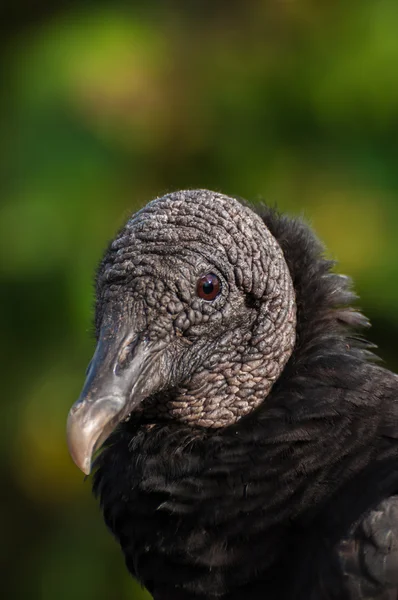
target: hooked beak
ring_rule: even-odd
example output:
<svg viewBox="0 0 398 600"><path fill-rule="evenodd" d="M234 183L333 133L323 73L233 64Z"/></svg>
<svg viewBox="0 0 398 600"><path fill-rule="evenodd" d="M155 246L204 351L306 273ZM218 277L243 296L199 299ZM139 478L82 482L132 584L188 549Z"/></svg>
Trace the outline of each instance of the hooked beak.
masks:
<svg viewBox="0 0 398 600"><path fill-rule="evenodd" d="M90 473L93 454L105 441L119 423L147 397L162 387L163 380L162 375L163 370L161 357L163 348L156 347L156 343L128 335L113 334L108 329L100 339L88 370L86 382L79 398L70 410L67 423L67 438L70 455L78 467L86 474Z"/></svg>

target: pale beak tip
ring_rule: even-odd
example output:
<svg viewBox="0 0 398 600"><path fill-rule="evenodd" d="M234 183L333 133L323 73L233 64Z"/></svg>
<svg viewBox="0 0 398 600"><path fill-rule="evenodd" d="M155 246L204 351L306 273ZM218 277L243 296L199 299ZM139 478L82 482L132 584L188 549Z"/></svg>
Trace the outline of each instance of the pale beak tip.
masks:
<svg viewBox="0 0 398 600"><path fill-rule="evenodd" d="M91 462L90 458L87 458L81 466L77 465L86 476L89 476L91 471Z"/></svg>
<svg viewBox="0 0 398 600"><path fill-rule="evenodd" d="M77 455L69 445L69 452L71 457L73 461L80 470L87 476L90 474L91 470L91 455L81 456L82 455Z"/></svg>
<svg viewBox="0 0 398 600"><path fill-rule="evenodd" d="M68 416L67 431L67 437L69 454L76 465L85 475L89 475L91 471L91 444L87 443L88 441L79 426L74 417L74 413L72 412Z"/></svg>
<svg viewBox="0 0 398 600"><path fill-rule="evenodd" d="M72 458L75 464L85 476L89 476L91 472L91 462L90 458L87 457L85 460L81 461L82 460L76 460L73 456Z"/></svg>
<svg viewBox="0 0 398 600"><path fill-rule="evenodd" d="M93 400L79 399L71 409L68 416L67 425L67 440L69 452L73 460L77 466L85 475L89 475L91 471L92 459L93 455L101 446L109 436L123 416L123 410L125 407L125 399L121 396L105 396Z"/></svg>

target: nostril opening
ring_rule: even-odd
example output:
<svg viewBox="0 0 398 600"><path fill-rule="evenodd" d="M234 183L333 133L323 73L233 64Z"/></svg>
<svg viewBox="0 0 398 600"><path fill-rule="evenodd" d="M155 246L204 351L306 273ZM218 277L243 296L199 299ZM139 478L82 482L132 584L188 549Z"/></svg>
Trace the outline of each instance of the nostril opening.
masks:
<svg viewBox="0 0 398 600"><path fill-rule="evenodd" d="M116 375L118 370L122 369L128 365L131 360L133 356L138 343L138 337L136 337L132 340L124 344L123 345L119 353L116 369Z"/></svg>
<svg viewBox="0 0 398 600"><path fill-rule="evenodd" d="M260 306L260 300L250 293L249 293L247 294L246 295L246 306L249 308L254 308L258 309Z"/></svg>

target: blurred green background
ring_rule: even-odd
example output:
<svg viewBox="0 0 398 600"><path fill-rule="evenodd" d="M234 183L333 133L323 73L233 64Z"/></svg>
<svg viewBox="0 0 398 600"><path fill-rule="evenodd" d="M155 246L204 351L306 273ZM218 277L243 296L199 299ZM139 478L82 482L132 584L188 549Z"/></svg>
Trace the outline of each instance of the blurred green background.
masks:
<svg viewBox="0 0 398 600"><path fill-rule="evenodd" d="M331 256L339 259L341 271L353 277L361 297L360 305L373 322L370 338L380 346L380 354L390 368L398 368L398 237L398 3L394 0L362 0L345 2L310 0L195 1L87 2L6 0L0 8L0 189L1 366L2 370L1 435L1 597L36 600L100 600L149 598L128 576L118 547L106 530L89 486L66 453L65 424L68 409L79 393L94 344L92 335L93 273L106 243L129 215L153 197L180 188L206 187L255 201L260 197L293 214L304 214L327 244Z"/></svg>

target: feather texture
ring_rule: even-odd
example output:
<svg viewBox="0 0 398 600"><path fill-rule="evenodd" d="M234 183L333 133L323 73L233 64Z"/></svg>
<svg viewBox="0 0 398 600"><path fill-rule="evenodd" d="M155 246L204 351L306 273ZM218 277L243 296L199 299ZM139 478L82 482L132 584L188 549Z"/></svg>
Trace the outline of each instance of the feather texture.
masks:
<svg viewBox="0 0 398 600"><path fill-rule="evenodd" d="M296 343L290 359L263 403L236 423L220 429L205 428L173 421L159 422L140 413L118 427L97 459L93 488L101 503L106 523L122 546L128 568L151 592L156 600L185 600L203 598L289 600L348 599L351 593L341 562L341 542L353 534L353 526L381 502L398 491L398 440L397 377L377 364L372 347L360 334L369 321L350 306L356 301L349 279L332 272L334 263L324 258L323 247L306 224L261 206L259 214L281 248L295 288L297 310Z"/></svg>

